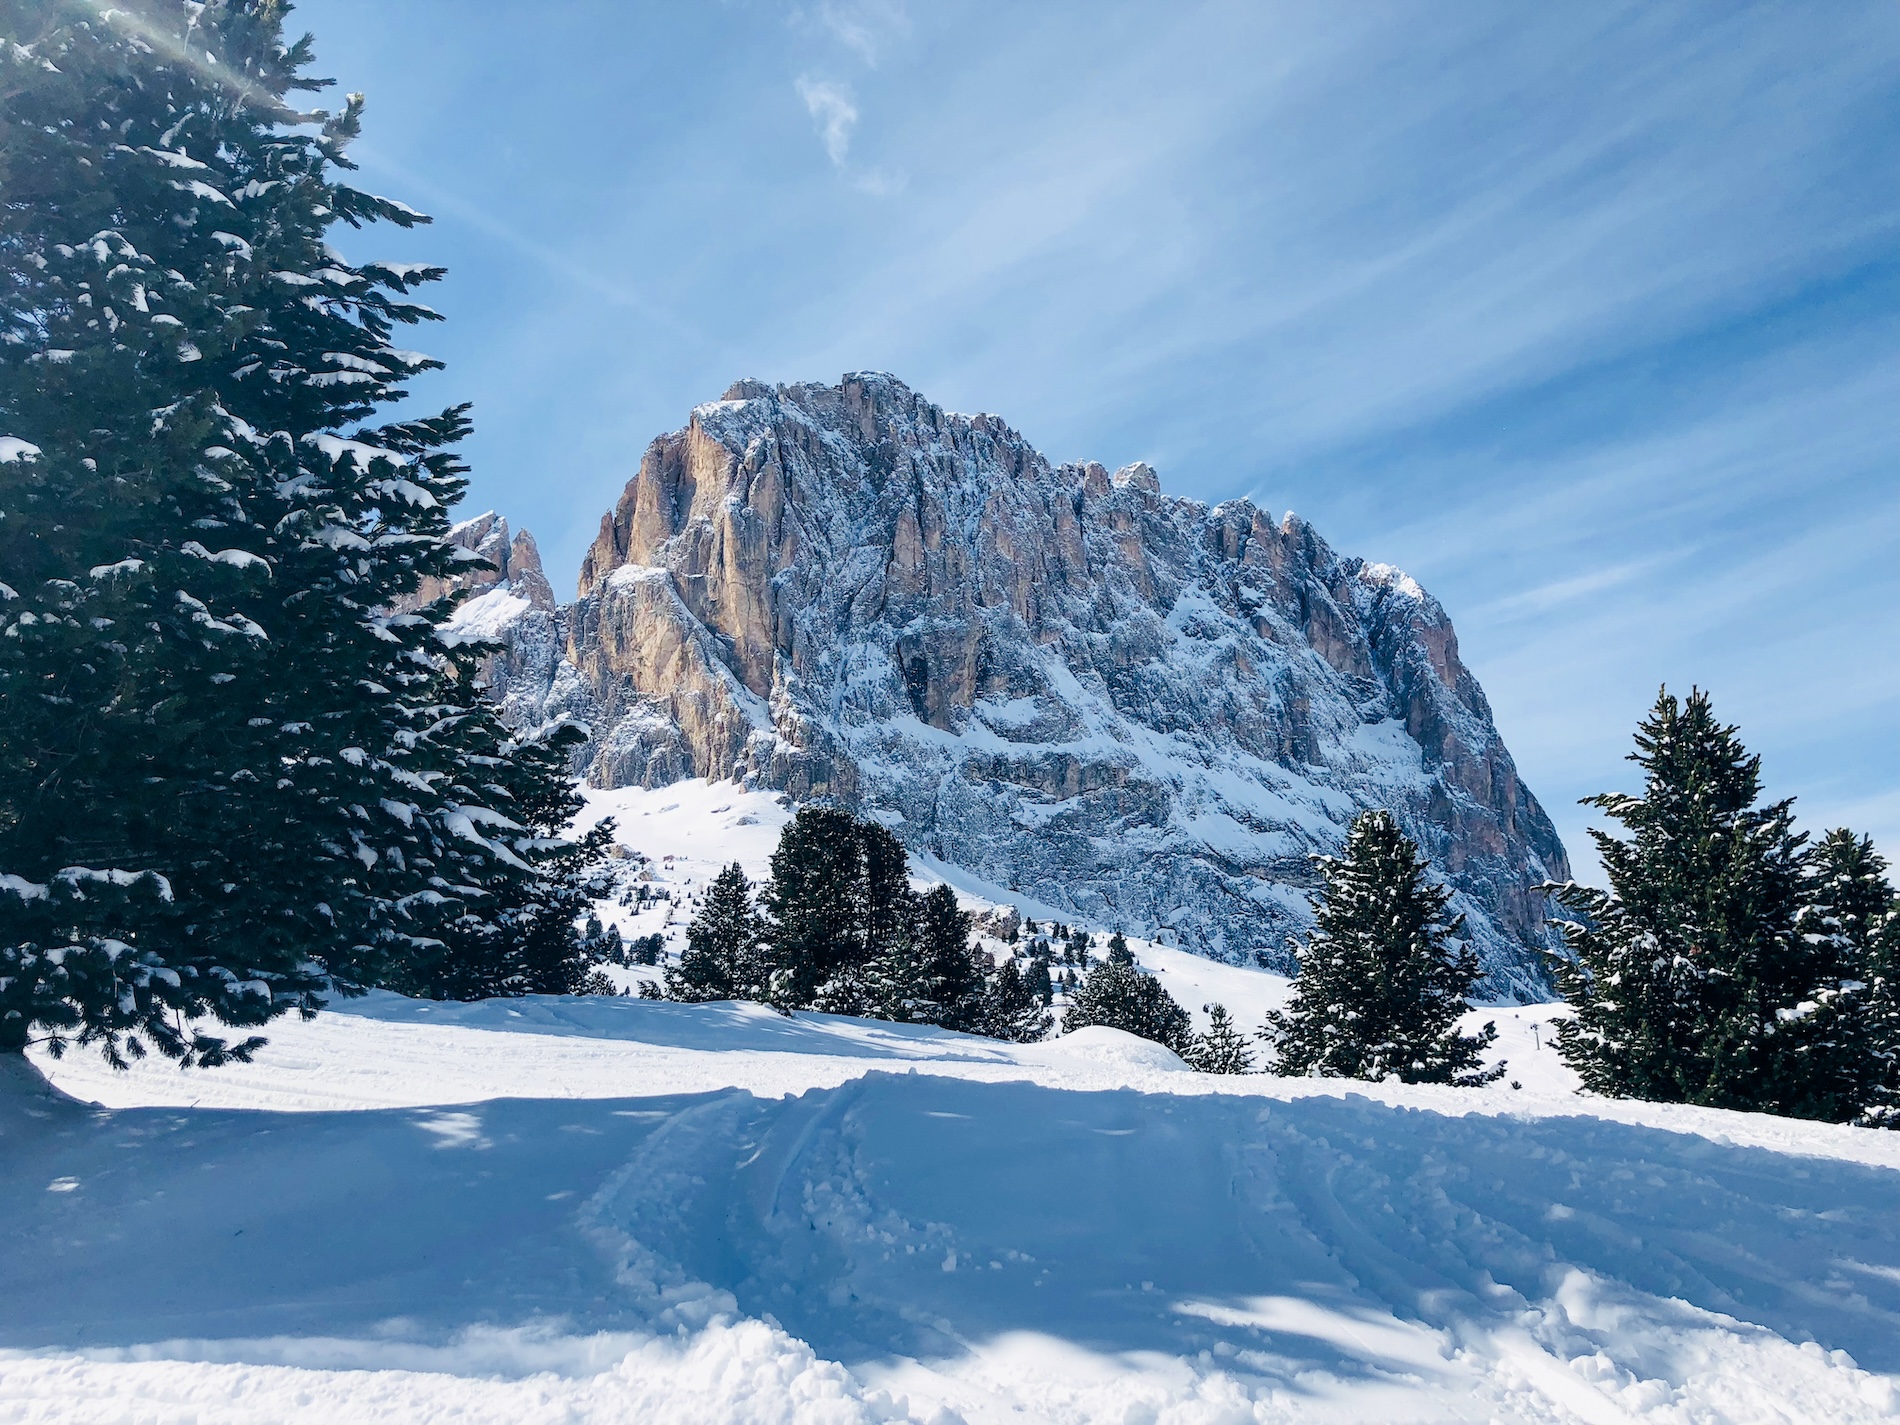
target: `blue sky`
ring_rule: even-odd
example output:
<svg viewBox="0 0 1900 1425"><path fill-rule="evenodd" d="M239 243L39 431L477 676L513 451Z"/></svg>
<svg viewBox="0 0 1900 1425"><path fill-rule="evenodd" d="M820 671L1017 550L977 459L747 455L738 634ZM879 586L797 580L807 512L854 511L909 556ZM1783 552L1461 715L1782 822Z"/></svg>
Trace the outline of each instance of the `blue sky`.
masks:
<svg viewBox="0 0 1900 1425"><path fill-rule="evenodd" d="M1150 460L1171 493L1299 510L1340 550L1404 566L1445 603L1521 769L1587 867L1581 794L1630 784L1629 733L1660 685L1709 687L1809 827L1849 823L1900 857L1900 6L1701 5L964 3L845 0L790 4L304 0L291 20L316 32L320 71L370 97L358 158L366 185L433 212L433 228L352 237L352 254L440 260L452 270L434 302L450 319L415 342L450 362L417 396L475 401L473 510L494 506L537 534L559 590L649 441L740 376L834 381L845 370L888 369L948 408L1000 413L1055 459Z"/></svg>

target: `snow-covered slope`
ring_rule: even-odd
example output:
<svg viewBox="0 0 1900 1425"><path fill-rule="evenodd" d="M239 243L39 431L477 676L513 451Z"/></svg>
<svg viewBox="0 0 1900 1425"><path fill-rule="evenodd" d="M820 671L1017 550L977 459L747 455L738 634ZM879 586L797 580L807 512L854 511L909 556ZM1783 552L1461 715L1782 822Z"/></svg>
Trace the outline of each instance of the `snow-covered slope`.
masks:
<svg viewBox="0 0 1900 1425"><path fill-rule="evenodd" d="M33 1100L0 1086L0 1420L223 1422L356 1420L492 1422L1166 1422L1863 1422L1900 1416L1900 1136L1718 1111L1583 1100L1551 1071L1481 1091L1193 1074L1165 1050L1104 1028L1033 1046L758 1007L579 997L440 1006L377 995L274 1030L257 1066L187 1074L150 1062L118 1076L85 1053L45 1067L82 1102ZM1258 1009L1284 991L1276 977L1151 948L1163 978Z"/></svg>
<svg viewBox="0 0 1900 1425"><path fill-rule="evenodd" d="M1746 1115L1582 1100L1546 1042L1558 1005L1478 1007L1470 1021L1497 1020L1510 1078L1483 1092L1197 1075L1164 1048L1099 1027L1037 1046L741 1004L687 1006L628 998L532 998L455 1006L373 993L305 1023L280 1022L255 1066L186 1075L153 1061L116 1075L87 1053L42 1066L89 1107L0 1091L0 1418L195 1423L271 1420L1008 1422L1875 1420L1900 1410L1900 1137ZM762 877L789 799L726 782L592 792L587 818L615 818L624 903L602 906L628 933L679 938L697 892L728 861ZM1191 1010L1219 1000L1248 1028L1288 995L1285 978L1136 939L1135 954ZM948 872L972 910L995 909L999 888L918 857L919 883Z"/></svg>
<svg viewBox="0 0 1900 1425"><path fill-rule="evenodd" d="M554 656L545 613L524 617L518 650L496 670L496 691L518 721L571 712L596 729L586 766L596 785L654 787L693 777L730 778L800 797L827 795L887 823L911 849L1079 917L1227 959L1290 964L1286 939L1307 922L1312 853L1334 850L1359 809L1392 808L1455 888L1496 993L1541 993L1542 881L1566 875L1564 848L1517 773L1442 607L1400 570L1338 555L1297 516L1276 522L1244 499L1215 507L1165 496L1148 466L1053 465L998 418L948 414L891 377L869 372L832 386L740 384L652 445L582 566L578 603L558 614L565 656Z"/></svg>
<svg viewBox="0 0 1900 1425"><path fill-rule="evenodd" d="M1547 1043L1561 1005L1478 1006L1468 1022L1497 1021L1508 1077L1484 1091L1197 1074L1166 1049L1103 1027L1024 1047L924 1027L605 996L435 1004L379 993L275 1026L257 1064L188 1074L151 1060L117 1075L89 1052L38 1063L71 1098L35 1097L0 1061L0 1420L202 1425L358 1420L573 1425L622 1421L1122 1425L1238 1425L1242 1422L1860 1422L1900 1418L1900 1135L1716 1111L1584 1099ZM624 931L677 943L708 879L733 860L761 879L793 800L765 787L695 779L590 792L586 820L615 819L617 886L601 910ZM1134 953L1196 1017L1217 1000L1248 1030L1289 995L1286 978L1132 936ZM919 851L914 880L946 879L992 929L1003 907L1046 921L1065 908Z"/></svg>

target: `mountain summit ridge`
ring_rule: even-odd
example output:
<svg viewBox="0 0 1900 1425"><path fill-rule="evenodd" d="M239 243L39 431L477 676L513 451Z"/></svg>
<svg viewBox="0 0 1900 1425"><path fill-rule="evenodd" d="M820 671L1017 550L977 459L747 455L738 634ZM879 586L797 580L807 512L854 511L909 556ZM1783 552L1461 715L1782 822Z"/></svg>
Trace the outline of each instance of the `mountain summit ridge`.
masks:
<svg viewBox="0 0 1900 1425"><path fill-rule="evenodd" d="M1289 940L1310 924L1311 855L1333 851L1359 809L1390 807L1453 887L1495 994L1542 995L1543 882L1569 874L1557 832L1517 773L1441 605L1400 569L1339 555L1297 514L1277 522L1244 498L1213 505L1166 495L1149 465L1053 464L995 415L951 415L887 373L854 373L834 385L740 382L651 445L583 560L575 605L525 612L493 674L496 692L519 724L572 714L594 727L582 766L597 786L661 785L687 777L736 778L802 799L826 796L888 825L912 848L1092 920L1220 956L1291 967Z"/></svg>

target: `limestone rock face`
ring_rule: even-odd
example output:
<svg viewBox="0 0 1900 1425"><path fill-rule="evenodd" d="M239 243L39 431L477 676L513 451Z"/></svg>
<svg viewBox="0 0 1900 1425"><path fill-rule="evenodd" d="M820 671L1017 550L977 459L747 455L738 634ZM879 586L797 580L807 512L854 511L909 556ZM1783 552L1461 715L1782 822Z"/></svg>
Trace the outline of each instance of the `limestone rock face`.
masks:
<svg viewBox="0 0 1900 1425"><path fill-rule="evenodd" d="M492 510L451 527L448 540L471 555L464 572L449 579L425 578L415 594L401 602L404 609L419 608L460 587L478 596L500 585L527 602L530 607L551 612L557 607L553 591L544 573L534 536L525 530L511 536L507 520Z"/></svg>
<svg viewBox="0 0 1900 1425"><path fill-rule="evenodd" d="M1400 570L1338 555L1296 515L1277 522L1245 500L1214 506L1166 496L1149 466L1052 465L997 417L950 415L887 374L852 374L836 386L739 384L651 446L583 562L577 603L558 614L564 659L537 654L509 676L514 716L581 715L595 728L585 770L599 785L658 785L687 776L736 777L802 798L827 796L890 825L912 850L1078 915L1224 957L1291 966L1290 942L1310 924L1311 855L1336 850L1358 810L1391 808L1453 887L1496 992L1538 993L1545 932L1539 882L1568 875L1564 850L1548 818L1519 778L1442 607Z"/></svg>

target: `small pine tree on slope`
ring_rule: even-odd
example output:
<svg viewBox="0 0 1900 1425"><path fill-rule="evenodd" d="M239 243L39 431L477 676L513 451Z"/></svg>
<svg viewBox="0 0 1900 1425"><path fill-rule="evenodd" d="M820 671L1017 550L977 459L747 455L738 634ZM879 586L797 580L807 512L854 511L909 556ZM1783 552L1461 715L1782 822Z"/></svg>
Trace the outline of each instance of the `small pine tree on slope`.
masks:
<svg viewBox="0 0 1900 1425"><path fill-rule="evenodd" d="M1820 1111L1830 1094L1818 1090L1804 1030L1792 1027L1838 983L1840 949L1833 936L1804 934L1805 838L1793 832L1790 801L1760 806L1760 767L1698 689L1681 702L1664 690L1639 728L1632 759L1645 770L1642 796L1606 794L1586 799L1629 830L1628 840L1593 829L1610 890L1568 884L1549 888L1573 917L1562 924L1568 955L1555 963L1557 985L1576 1013L1557 1029L1558 1050L1591 1090L1609 1095L1791 1113Z"/></svg>
<svg viewBox="0 0 1900 1425"><path fill-rule="evenodd" d="M468 428L462 411L364 429L357 424L404 395L402 380L440 364L392 345L394 327L436 316L405 296L440 269L345 261L323 242L331 224L424 219L338 180L362 105L305 117L285 97L308 88L309 41L281 44L282 6L262 0L115 9L0 3L0 498L0 1049L18 1051L32 1037L100 1043L114 1063L153 1047L189 1065L248 1055L261 1041L204 1033L203 1016L243 1030L386 978L409 958L436 954L456 926L494 914L535 867L505 843L525 831L485 763L509 738L476 687L479 651L445 646L436 635L450 603L396 616L393 603L464 560L443 536L464 472L451 449Z"/></svg>
<svg viewBox="0 0 1900 1425"><path fill-rule="evenodd" d="M1214 1003L1204 1007L1209 1016L1210 1024L1207 1032L1194 1034L1188 1052L1183 1056L1190 1066L1201 1072L1220 1074L1245 1074L1253 1071L1253 1057L1246 1040L1236 1029L1224 1005Z"/></svg>
<svg viewBox="0 0 1900 1425"><path fill-rule="evenodd" d="M751 884L737 862L724 868L711 882L699 911L687 928L687 947L678 964L666 970L667 997L690 1002L738 999L764 1000L770 975L762 947L763 925L753 903Z"/></svg>
<svg viewBox="0 0 1900 1425"><path fill-rule="evenodd" d="M1454 942L1463 918L1444 919L1450 891L1427 880L1428 864L1388 812L1370 810L1356 819L1341 856L1317 858L1324 882L1314 937L1300 954L1291 1003L1269 1015L1267 1033L1285 1073L1474 1085L1494 1081L1504 1068L1483 1069L1482 1053L1497 1037L1493 1024L1477 1035L1459 1034L1458 1021L1467 1009L1465 997L1481 973L1475 951Z"/></svg>
<svg viewBox="0 0 1900 1425"><path fill-rule="evenodd" d="M929 957L907 929L899 928L859 974L865 1003L864 1013L873 1018L902 1023L939 1024L943 1007L932 997L938 982Z"/></svg>
<svg viewBox="0 0 1900 1425"><path fill-rule="evenodd" d="M1184 1055L1192 1049L1193 1035L1190 1017L1155 978L1132 966L1109 961L1100 963L1086 974L1062 1020L1063 1033L1094 1025L1111 1027L1158 1042Z"/></svg>
<svg viewBox="0 0 1900 1425"><path fill-rule="evenodd" d="M991 1037L1009 1042L1024 1043L1041 1041L1051 1028L1052 1018L1020 973L1014 957L1003 960L987 987L984 999L984 1014L981 1032Z"/></svg>

